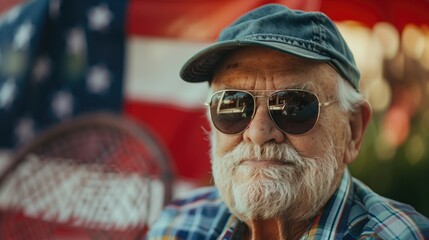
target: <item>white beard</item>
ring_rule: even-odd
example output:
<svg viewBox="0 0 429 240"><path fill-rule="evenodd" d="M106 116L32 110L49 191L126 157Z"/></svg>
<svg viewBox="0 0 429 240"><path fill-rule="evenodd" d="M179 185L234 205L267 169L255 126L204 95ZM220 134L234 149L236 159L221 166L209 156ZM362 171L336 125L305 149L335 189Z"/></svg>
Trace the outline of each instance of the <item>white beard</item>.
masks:
<svg viewBox="0 0 429 240"><path fill-rule="evenodd" d="M338 171L338 165L333 146L328 150L323 158L303 158L291 145L270 143L262 146L248 144L243 142L236 146L233 150L222 156L216 155L216 139L212 133L212 168L215 183L223 200L233 214L243 221L248 221L252 219L267 219L284 216L291 220L299 221L308 219L316 215L330 197L336 185L336 178ZM278 165L261 168L240 164L240 161L249 159L258 160L278 160L291 163L287 165Z"/></svg>

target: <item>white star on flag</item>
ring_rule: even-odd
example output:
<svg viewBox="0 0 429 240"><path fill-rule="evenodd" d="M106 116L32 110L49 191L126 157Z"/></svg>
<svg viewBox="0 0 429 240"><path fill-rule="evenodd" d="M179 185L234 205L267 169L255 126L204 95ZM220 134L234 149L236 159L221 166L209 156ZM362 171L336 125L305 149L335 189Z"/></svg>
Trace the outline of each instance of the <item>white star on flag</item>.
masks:
<svg viewBox="0 0 429 240"><path fill-rule="evenodd" d="M21 142L21 143L26 141L29 140L35 136L35 127L34 120L30 118L22 118L18 123L16 127L15 128L15 135L19 142Z"/></svg>
<svg viewBox="0 0 429 240"><path fill-rule="evenodd" d="M69 93L64 91L60 91L55 94L55 95L52 100L51 106L53 112L57 118L61 119L71 115L72 114L73 102L73 96Z"/></svg>
<svg viewBox="0 0 429 240"><path fill-rule="evenodd" d="M10 23L11 23L17 19L20 15L22 10L22 6L20 5L16 7L15 7L8 12L4 17L4 20L2 17L1 21L5 20L5 22Z"/></svg>
<svg viewBox="0 0 429 240"><path fill-rule="evenodd" d="M111 12L108 8L106 4L101 4L98 6L91 8L88 13L89 25L90 29L94 30L98 30L98 31L106 29L108 25L109 25L113 18L113 14Z"/></svg>
<svg viewBox="0 0 429 240"><path fill-rule="evenodd" d="M51 68L51 61L48 57L44 56L42 57L40 57L37 59L33 69L33 77L36 82L39 82L43 80L50 74Z"/></svg>
<svg viewBox="0 0 429 240"><path fill-rule="evenodd" d="M101 66L93 66L89 71L87 79L87 88L89 92L94 93L101 93L106 91L110 86L111 81L110 77L110 73L105 67Z"/></svg>
<svg viewBox="0 0 429 240"><path fill-rule="evenodd" d="M30 40L31 36L33 32L33 25L28 21L19 26L19 27L14 37L14 41L13 43L16 48L21 49L25 48L27 47Z"/></svg>
<svg viewBox="0 0 429 240"><path fill-rule="evenodd" d="M12 102L14 100L17 88L16 83L14 79L11 78L4 82L2 86L0 86L0 109L3 108L7 108Z"/></svg>
<svg viewBox="0 0 429 240"><path fill-rule="evenodd" d="M51 18L55 18L58 17L59 11L60 11L61 1L59 0L51 0L50 2L49 9Z"/></svg>
<svg viewBox="0 0 429 240"><path fill-rule="evenodd" d="M86 49L85 35L83 30L80 28L73 28L75 29L71 29L68 34L67 47L68 52L70 53L80 55L78 54L83 54Z"/></svg>

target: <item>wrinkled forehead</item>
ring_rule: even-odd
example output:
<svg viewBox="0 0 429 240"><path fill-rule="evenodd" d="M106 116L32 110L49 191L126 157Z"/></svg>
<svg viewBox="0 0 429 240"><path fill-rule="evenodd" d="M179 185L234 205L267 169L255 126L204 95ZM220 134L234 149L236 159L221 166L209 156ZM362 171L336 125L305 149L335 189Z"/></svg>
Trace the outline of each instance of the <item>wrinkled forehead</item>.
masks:
<svg viewBox="0 0 429 240"><path fill-rule="evenodd" d="M329 64L300 58L274 50L262 47L244 47L234 51L225 57L218 65L213 76L212 85L213 90L226 88L249 89L262 89L273 90L289 88L304 85L307 90L320 91L327 91L335 87L338 74Z"/></svg>

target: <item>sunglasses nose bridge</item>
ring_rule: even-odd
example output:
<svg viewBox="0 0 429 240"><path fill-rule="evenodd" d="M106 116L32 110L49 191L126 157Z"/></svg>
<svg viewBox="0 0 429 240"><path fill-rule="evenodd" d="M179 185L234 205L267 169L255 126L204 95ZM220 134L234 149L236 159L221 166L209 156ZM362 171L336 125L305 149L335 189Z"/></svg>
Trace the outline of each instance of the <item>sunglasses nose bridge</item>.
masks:
<svg viewBox="0 0 429 240"><path fill-rule="evenodd" d="M277 124L273 121L273 120L270 113L269 98L271 96L267 95L252 95L254 100L254 105L253 113L251 119L251 123L250 121L249 126L255 120L257 113L262 114L262 116L266 119L267 119L275 125Z"/></svg>
<svg viewBox="0 0 429 240"><path fill-rule="evenodd" d="M255 144L261 145L265 143L270 141L274 141L279 143L284 141L284 134L273 121L270 115L269 110L266 103L262 98L266 98L269 96L261 96L259 97L254 97L255 101L257 98L258 103L254 105L254 110L252 118L244 132L243 138L247 141L249 141Z"/></svg>
<svg viewBox="0 0 429 240"><path fill-rule="evenodd" d="M252 120L258 110L258 109L262 109L263 112L267 111L267 115L269 111L268 112L269 107L269 103L268 98L270 96L264 95L253 95L254 103L254 112L252 118Z"/></svg>
<svg viewBox="0 0 429 240"><path fill-rule="evenodd" d="M267 95L253 95L254 100L255 102L255 106L258 106L259 108L260 105L264 105L264 102L267 107L268 107L268 100L269 96Z"/></svg>

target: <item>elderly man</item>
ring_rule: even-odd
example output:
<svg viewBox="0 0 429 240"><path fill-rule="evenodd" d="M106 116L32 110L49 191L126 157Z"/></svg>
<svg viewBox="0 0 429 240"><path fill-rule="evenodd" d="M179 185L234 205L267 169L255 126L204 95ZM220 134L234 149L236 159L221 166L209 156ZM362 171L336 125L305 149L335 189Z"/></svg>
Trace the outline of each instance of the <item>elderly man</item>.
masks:
<svg viewBox="0 0 429 240"><path fill-rule="evenodd" d="M362 139L370 118L370 106L359 92L359 73L352 55L342 36L329 18L322 13L295 11L280 5L266 5L243 16L223 31L217 43L196 54L182 67L181 76L187 82L209 81L212 93L207 103L212 126L211 142L212 146L212 167L215 186L197 190L185 199L176 200L168 206L149 232L148 239L154 239L423 239L429 237L429 220L409 206L378 196L362 183L350 176L346 166L355 160L361 147Z"/></svg>

